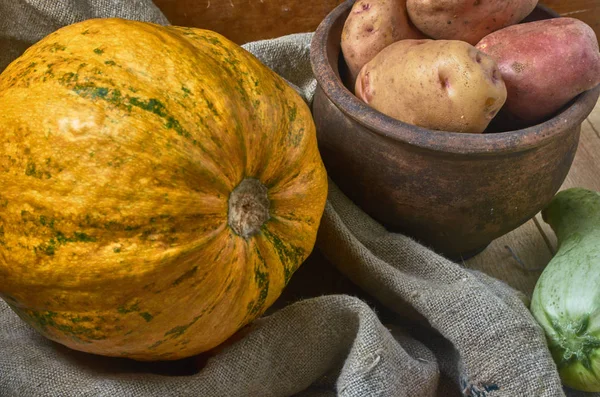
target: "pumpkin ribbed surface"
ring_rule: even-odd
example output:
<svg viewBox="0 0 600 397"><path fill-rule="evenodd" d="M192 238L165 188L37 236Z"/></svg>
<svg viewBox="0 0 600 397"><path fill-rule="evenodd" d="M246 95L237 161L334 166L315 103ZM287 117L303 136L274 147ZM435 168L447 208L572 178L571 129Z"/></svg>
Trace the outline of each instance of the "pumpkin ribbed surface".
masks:
<svg viewBox="0 0 600 397"><path fill-rule="evenodd" d="M326 175L317 147L314 125L307 105L285 82L239 46L211 31L113 19L95 19L64 27L31 47L0 75L0 294L20 316L48 338L81 351L146 360L183 358L213 348L261 314L278 297L293 273L312 250L327 195Z"/></svg>

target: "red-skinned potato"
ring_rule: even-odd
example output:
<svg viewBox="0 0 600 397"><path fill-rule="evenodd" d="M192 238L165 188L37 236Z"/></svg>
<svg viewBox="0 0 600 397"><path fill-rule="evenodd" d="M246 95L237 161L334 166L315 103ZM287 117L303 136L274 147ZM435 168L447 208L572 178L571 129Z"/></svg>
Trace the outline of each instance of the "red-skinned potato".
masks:
<svg viewBox="0 0 600 397"><path fill-rule="evenodd" d="M531 124L542 120L555 113L577 95L600 84L600 55L597 38L592 28L577 19L569 18L555 18L516 25L497 31L483 38L476 47L493 58L497 63L507 87L507 99L504 110L517 120Z"/></svg>
<svg viewBox="0 0 600 397"><path fill-rule="evenodd" d="M402 40L390 45L380 52L360 70L355 89L357 97L375 109L389 116L411 124L431 129L457 132L480 133L484 131L491 120L502 106L506 98L506 88L494 60L466 42L451 40Z"/></svg>
<svg viewBox="0 0 600 397"><path fill-rule="evenodd" d="M410 39L425 38L425 36L414 27L410 21L406 9L406 0L358 0L354 4L345 22L341 38L341 46L345 61L348 66L352 84L354 82L362 66L370 60L380 51L393 42L404 39Z"/></svg>
<svg viewBox="0 0 600 397"><path fill-rule="evenodd" d="M539 0L407 0L407 9L411 20L418 29L433 39L462 40L474 45L482 38L492 32L519 22L529 14L535 7Z"/></svg>

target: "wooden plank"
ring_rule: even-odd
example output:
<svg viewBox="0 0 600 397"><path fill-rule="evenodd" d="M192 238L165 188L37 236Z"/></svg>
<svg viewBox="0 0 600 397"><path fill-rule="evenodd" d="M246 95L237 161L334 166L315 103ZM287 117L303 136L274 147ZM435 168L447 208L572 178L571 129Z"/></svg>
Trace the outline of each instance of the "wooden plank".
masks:
<svg viewBox="0 0 600 397"><path fill-rule="evenodd" d="M462 263L466 268L478 270L503 281L512 287L530 296L542 270L551 258L552 254L547 244L534 221L530 220L522 226L495 240L480 254Z"/></svg>
<svg viewBox="0 0 600 397"><path fill-rule="evenodd" d="M562 16L576 18L585 22L593 28L597 37L600 37L600 0L571 0L567 1L563 0L545 0L540 3L545 5L559 13Z"/></svg>
<svg viewBox="0 0 600 397"><path fill-rule="evenodd" d="M556 246L556 238L550 227L542 219L538 213L535 218L522 226L494 241L483 253L463 263L466 267L479 270L504 281L508 284L530 296L537 280L543 268L553 256ZM560 190L577 186L600 191L600 127L600 100L590 115L582 124L581 134L577 152L570 170Z"/></svg>
<svg viewBox="0 0 600 397"><path fill-rule="evenodd" d="M595 107L588 117L589 122L591 123L592 127L595 131L596 135L600 138L600 101L598 101Z"/></svg>
<svg viewBox="0 0 600 397"><path fill-rule="evenodd" d="M321 0L317 1L295 0L154 0L155 4L160 8L172 24L183 26L201 27L219 32L239 44L250 41L276 37L292 33L314 31L323 18L336 6L344 0ZM546 0L539 2L553 9L562 15L580 19L592 26L600 38L600 0Z"/></svg>
<svg viewBox="0 0 600 397"><path fill-rule="evenodd" d="M314 31L322 19L343 0L322 0L310 2L303 0L153 0L173 25L198 27L213 30L224 35L239 44L251 41L276 37L294 33Z"/></svg>
<svg viewBox="0 0 600 397"><path fill-rule="evenodd" d="M560 189L563 190L572 187L581 187L593 190L600 191L600 101L598 101L594 109L582 125L580 141L577 152L570 171ZM537 214L536 218L547 239L555 251L556 248L556 238L551 228L543 220L541 214Z"/></svg>

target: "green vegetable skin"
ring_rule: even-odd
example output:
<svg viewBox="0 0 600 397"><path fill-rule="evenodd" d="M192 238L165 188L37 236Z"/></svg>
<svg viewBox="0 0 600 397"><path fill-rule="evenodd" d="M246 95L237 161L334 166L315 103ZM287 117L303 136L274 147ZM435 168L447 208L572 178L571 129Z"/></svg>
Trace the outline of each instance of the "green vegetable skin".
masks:
<svg viewBox="0 0 600 397"><path fill-rule="evenodd" d="M543 218L552 228L558 237L558 251L541 275L534 290L531 305L533 315L545 330L553 357L558 367L563 384L578 390L592 392L600 392L600 193L580 188L573 188L558 193L548 207L542 211Z"/></svg>

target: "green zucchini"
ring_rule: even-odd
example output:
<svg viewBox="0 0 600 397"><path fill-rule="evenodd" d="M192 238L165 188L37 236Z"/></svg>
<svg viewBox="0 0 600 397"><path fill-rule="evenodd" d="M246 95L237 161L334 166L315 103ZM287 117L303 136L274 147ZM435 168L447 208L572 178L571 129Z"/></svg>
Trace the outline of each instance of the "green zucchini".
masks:
<svg viewBox="0 0 600 397"><path fill-rule="evenodd" d="M592 392L600 392L600 193L582 188L571 188L558 193L542 212L542 218L553 228L558 240L558 250L541 275L534 289L530 308L533 315L544 329L552 355L557 365L563 384L577 390Z"/></svg>

